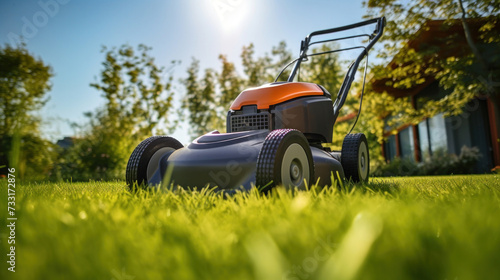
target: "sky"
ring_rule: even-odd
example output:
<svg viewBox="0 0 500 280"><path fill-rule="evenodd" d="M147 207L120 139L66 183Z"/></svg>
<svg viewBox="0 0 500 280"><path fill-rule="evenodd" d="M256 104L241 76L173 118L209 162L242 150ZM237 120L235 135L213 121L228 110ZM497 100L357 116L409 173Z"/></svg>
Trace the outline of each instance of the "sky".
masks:
<svg viewBox="0 0 500 280"><path fill-rule="evenodd" d="M85 123L84 112L93 111L104 103L98 91L90 87L90 83L97 81L104 59L101 46L113 47L128 44L135 46L142 44L152 47L151 53L158 65L168 67L172 60L180 60L181 64L173 69L175 82L186 76L186 70L194 57L200 60L200 69L210 68L219 69L218 54L226 54L229 60L237 64L237 69L241 75L240 54L243 46L254 43L257 57L269 51L281 41L285 41L289 49L298 55L300 41L312 31L345 25L361 21L365 11L360 0L302 0L146 0L142 1L124 0L0 0L0 45L15 44L22 35L30 53L41 59L53 68L52 90L48 93L50 100L40 113L44 121L43 130L44 136L54 141L74 134L69 122ZM181 124L172 135L184 144L191 140L187 133L187 124ZM176 84L174 99L178 102L184 93L183 87Z"/></svg>

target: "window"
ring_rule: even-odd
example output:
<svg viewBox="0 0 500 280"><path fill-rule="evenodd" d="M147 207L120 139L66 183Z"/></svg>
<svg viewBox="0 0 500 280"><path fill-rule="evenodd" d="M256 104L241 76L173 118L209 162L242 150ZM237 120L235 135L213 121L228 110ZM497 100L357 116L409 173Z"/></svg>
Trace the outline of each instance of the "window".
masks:
<svg viewBox="0 0 500 280"><path fill-rule="evenodd" d="M446 123L442 113L430 118L425 120L418 124L419 137L420 143L420 147L424 158L429 157L434 152L440 149L446 151L448 150L447 141Z"/></svg>
<svg viewBox="0 0 500 280"><path fill-rule="evenodd" d="M430 138L431 150L436 151L440 149L447 150L447 142L446 129L445 120L442 113L428 119L428 130Z"/></svg>
<svg viewBox="0 0 500 280"><path fill-rule="evenodd" d="M428 132L428 128L427 121L426 119L418 124L418 132L419 136L420 148L422 155L422 159L428 158L431 154L432 153L430 149L430 136Z"/></svg>
<svg viewBox="0 0 500 280"><path fill-rule="evenodd" d="M397 153L396 148L396 139L395 135L390 135L392 136L389 136L384 144L385 152L385 156L387 160L391 160L396 157Z"/></svg>
<svg viewBox="0 0 500 280"><path fill-rule="evenodd" d="M407 158L414 159L414 146L413 131L411 126L399 132L399 137L401 153L401 158Z"/></svg>

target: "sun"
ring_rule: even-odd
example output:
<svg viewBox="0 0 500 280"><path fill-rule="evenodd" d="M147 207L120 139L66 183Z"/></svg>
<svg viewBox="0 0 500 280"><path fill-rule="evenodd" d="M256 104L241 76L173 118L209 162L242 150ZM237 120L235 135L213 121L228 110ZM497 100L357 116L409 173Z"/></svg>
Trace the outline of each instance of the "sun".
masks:
<svg viewBox="0 0 500 280"><path fill-rule="evenodd" d="M229 32L238 29L245 20L250 12L251 8L251 1L237 0L210 0L211 4L217 15L219 21L224 31Z"/></svg>

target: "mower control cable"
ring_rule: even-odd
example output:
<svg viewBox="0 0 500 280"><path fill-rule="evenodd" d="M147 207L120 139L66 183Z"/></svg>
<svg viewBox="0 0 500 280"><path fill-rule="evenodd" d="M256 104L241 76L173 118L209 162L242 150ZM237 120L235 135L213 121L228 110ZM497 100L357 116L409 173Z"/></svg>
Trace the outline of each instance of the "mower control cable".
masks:
<svg viewBox="0 0 500 280"><path fill-rule="evenodd" d="M351 133L356 125L360 115L362 107L362 102L365 88L365 84L367 72L368 64L368 51L366 55L364 74L363 77L362 91L361 92L359 104L359 108L357 113L356 118L351 128L347 134L351 134Z"/></svg>

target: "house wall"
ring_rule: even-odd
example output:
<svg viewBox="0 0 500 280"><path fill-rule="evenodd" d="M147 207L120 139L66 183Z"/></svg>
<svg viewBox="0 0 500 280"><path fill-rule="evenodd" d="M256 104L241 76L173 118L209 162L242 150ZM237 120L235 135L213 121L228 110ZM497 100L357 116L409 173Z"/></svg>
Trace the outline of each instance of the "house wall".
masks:
<svg viewBox="0 0 500 280"><path fill-rule="evenodd" d="M464 107L464 111L461 115L445 118L443 114L439 114L431 118L426 119L417 125L406 127L400 130L397 135L393 135L389 137L384 144L385 159L390 160L397 156L404 158L409 158L416 161L420 161L430 157L434 153L439 150L444 150L449 153L459 155L463 146L472 147L477 147L482 156L472 172L481 173L488 172L495 166L494 151L491 139L492 137L490 130L490 118L488 114L488 104L485 98L476 98Z"/></svg>
<svg viewBox="0 0 500 280"><path fill-rule="evenodd" d="M493 160L492 148L489 122L487 104L485 99L477 98L468 103L461 115L450 117L445 119L447 127L447 139L449 152L459 155L463 146L480 148L481 157L476 167L475 172L486 172L490 170L494 167Z"/></svg>
<svg viewBox="0 0 500 280"><path fill-rule="evenodd" d="M490 127L492 148L493 152L493 158L495 169L500 170L500 93L498 93L494 96L488 97L487 104L488 108L488 112Z"/></svg>

